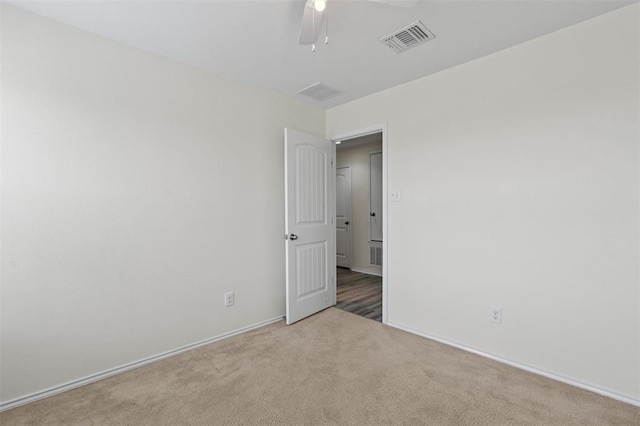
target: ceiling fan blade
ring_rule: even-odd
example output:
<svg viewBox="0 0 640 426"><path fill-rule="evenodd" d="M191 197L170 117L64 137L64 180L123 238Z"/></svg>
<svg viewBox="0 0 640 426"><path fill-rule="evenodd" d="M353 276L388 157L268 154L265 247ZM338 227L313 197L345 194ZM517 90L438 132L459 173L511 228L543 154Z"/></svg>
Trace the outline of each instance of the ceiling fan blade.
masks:
<svg viewBox="0 0 640 426"><path fill-rule="evenodd" d="M319 12L314 8L312 4L308 3L305 5L301 25L299 45L308 45L316 43L319 36L326 10Z"/></svg>
<svg viewBox="0 0 640 426"><path fill-rule="evenodd" d="M414 7L418 2L420 0L367 0L369 1L378 3L385 4L392 6L397 6L401 7L410 8Z"/></svg>

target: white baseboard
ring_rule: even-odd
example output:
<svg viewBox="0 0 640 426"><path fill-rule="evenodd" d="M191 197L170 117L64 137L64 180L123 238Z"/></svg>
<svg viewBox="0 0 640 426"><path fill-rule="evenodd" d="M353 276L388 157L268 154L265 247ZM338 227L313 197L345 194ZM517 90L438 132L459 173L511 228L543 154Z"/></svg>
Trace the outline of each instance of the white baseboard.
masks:
<svg viewBox="0 0 640 426"><path fill-rule="evenodd" d="M526 365L493 355L456 343L419 331L413 329L397 323L392 322L388 322L387 325L425 338L457 348L522 370L523 370L583 389L590 391L594 393L620 401L635 406L640 407L640 400L618 394L589 385L532 367Z"/></svg>
<svg viewBox="0 0 640 426"><path fill-rule="evenodd" d="M182 353L203 346L274 323L283 319L284 315L264 321L242 328L210 338L165 352L117 367L63 384L41 391L25 396L14 399L0 404L0 412L55 395L67 391L135 369Z"/></svg>
<svg viewBox="0 0 640 426"><path fill-rule="evenodd" d="M274 323L283 319L283 315L275 318L188 345L111 369L22 397L11 400L0 404L0 412L7 410L92 383L177 355L181 353ZM410 328L398 323L388 322L387 325L444 344L499 362L536 374L617 400L640 407L640 400L635 399L621 395L535 368L477 350L419 331ZM366 271L355 271L366 273Z"/></svg>
<svg viewBox="0 0 640 426"><path fill-rule="evenodd" d="M376 270L360 268L355 268L351 267L350 270L355 272L367 274L381 277L383 276L381 270Z"/></svg>

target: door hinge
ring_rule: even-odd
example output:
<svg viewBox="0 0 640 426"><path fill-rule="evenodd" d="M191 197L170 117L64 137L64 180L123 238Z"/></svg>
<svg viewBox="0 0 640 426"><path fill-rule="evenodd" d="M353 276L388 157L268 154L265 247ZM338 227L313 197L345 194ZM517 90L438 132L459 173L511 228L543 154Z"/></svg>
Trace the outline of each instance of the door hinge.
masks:
<svg viewBox="0 0 640 426"><path fill-rule="evenodd" d="M332 170L333 168L334 163L333 158L331 158L331 166Z"/></svg>

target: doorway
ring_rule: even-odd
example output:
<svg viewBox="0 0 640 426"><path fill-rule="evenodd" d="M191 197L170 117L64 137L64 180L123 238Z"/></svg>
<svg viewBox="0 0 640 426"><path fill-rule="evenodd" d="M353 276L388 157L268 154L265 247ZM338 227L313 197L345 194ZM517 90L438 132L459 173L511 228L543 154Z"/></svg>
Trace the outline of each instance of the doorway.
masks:
<svg viewBox="0 0 640 426"><path fill-rule="evenodd" d="M384 125L337 136L332 139L336 145L336 258L337 269L336 307L372 319L386 323L385 235L386 225L386 130Z"/></svg>

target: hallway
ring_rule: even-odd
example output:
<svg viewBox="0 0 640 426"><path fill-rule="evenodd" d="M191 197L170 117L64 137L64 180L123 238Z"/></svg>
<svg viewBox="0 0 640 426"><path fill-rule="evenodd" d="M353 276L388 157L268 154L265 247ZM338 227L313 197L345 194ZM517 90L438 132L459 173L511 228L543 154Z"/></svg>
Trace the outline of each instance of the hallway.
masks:
<svg viewBox="0 0 640 426"><path fill-rule="evenodd" d="M342 310L349 312L380 322L382 321L382 278L377 276L352 271L346 268L337 267L337 302L336 307Z"/></svg>

